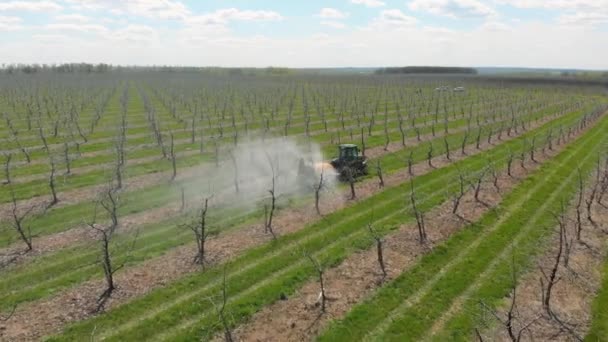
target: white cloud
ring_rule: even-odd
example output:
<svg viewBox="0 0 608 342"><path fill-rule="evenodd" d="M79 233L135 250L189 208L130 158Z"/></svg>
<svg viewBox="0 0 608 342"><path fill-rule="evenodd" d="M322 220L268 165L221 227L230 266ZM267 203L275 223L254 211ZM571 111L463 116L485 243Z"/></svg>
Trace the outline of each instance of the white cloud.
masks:
<svg viewBox="0 0 608 342"><path fill-rule="evenodd" d="M487 21L489 22L485 22L481 27L481 30L488 31L507 31L511 29L512 28L508 25L504 23L496 21Z"/></svg>
<svg viewBox="0 0 608 342"><path fill-rule="evenodd" d="M79 14L68 14L64 15L59 15L54 17L56 21L63 22L68 22L83 23L90 22L92 18Z"/></svg>
<svg viewBox="0 0 608 342"><path fill-rule="evenodd" d="M79 62L103 62L117 64L149 64L247 66L282 65L292 67L368 66L425 64L429 65L574 67L608 69L608 45L597 43L606 40L604 28L590 25L608 23L608 6L602 7L608 0L556 0L552 1L514 0L508 2L528 8L552 8L557 20L553 23L533 22L497 14L491 6L504 3L508 0L408 0L411 9L453 18L474 17L484 23L472 29L434 26L416 18L411 10L381 8L379 0L349 0L352 4L377 7L376 16L366 26L357 28L346 24L344 9L336 9L341 15L329 14L329 18L321 18L321 11L306 19L321 24L307 36L259 35L254 24L249 32L231 31L230 24L236 22L263 22L285 20L281 14L272 10L249 10L226 8L205 13L195 12L176 0L55 0L65 8L64 12L47 14L50 25L34 26L19 14L0 11L1 51L0 62L45 63ZM29 8L34 1L0 0L0 8L15 10ZM141 18L156 19L149 26L129 24ZM177 20L177 25L164 25L163 19ZM3 32L21 29L18 36ZM286 21L280 25L287 30L292 23ZM121 15L108 17L112 11ZM449 19L445 24L454 24Z"/></svg>
<svg viewBox="0 0 608 342"><path fill-rule="evenodd" d="M65 35L53 34L36 34L32 36L32 39L36 41L37 42L44 44L58 44L68 42L73 40L74 39L69 36Z"/></svg>
<svg viewBox="0 0 608 342"><path fill-rule="evenodd" d="M533 8L539 8L565 10L574 10L597 9L608 9L608 0L549 0L551 1L543 0L495 0L495 2L504 5L508 5L513 7L530 9Z"/></svg>
<svg viewBox="0 0 608 342"><path fill-rule="evenodd" d="M0 11L55 11L61 10L62 6L52 1L6 1L4 2L0 2Z"/></svg>
<svg viewBox="0 0 608 342"><path fill-rule="evenodd" d="M411 10L428 12L437 15L445 16L453 18L487 17L493 16L497 15L496 11L490 7L476 0L414 0L409 3L409 7Z"/></svg>
<svg viewBox="0 0 608 342"><path fill-rule="evenodd" d="M608 23L608 12L604 13L598 12L578 12L573 14L566 14L559 17L558 20L559 23L564 25L585 26L599 25L600 24Z"/></svg>
<svg viewBox="0 0 608 342"><path fill-rule="evenodd" d="M350 0L351 3L356 4L364 5L364 6L373 8L377 7L381 7L386 5L385 2L377 0Z"/></svg>
<svg viewBox="0 0 608 342"><path fill-rule="evenodd" d="M328 20L324 20L326 21L321 21L321 25L326 26L337 29L343 29L347 26L343 23L338 21Z"/></svg>
<svg viewBox="0 0 608 342"><path fill-rule="evenodd" d="M380 29L402 28L411 26L416 25L417 19L411 16L404 14L401 10L397 9L390 9L388 10L383 10L378 17L373 19L370 25L371 28Z"/></svg>
<svg viewBox="0 0 608 342"><path fill-rule="evenodd" d="M245 38L229 37L225 37L213 38L207 41L208 43L220 46L235 48L239 48L243 46L254 46L258 44L266 44L270 41L267 37L260 35Z"/></svg>
<svg viewBox="0 0 608 342"><path fill-rule="evenodd" d="M13 31L21 29L22 27L21 25L22 19L18 17L8 16L0 16L0 31Z"/></svg>
<svg viewBox="0 0 608 342"><path fill-rule="evenodd" d="M562 12L557 18L557 23L570 26L590 26L608 23L608 0L554 0L550 1L532 0L494 0L498 3L524 9L532 9L536 8L553 10Z"/></svg>
<svg viewBox="0 0 608 342"><path fill-rule="evenodd" d="M128 25L127 27L116 30L106 35L109 40L113 40L120 41L128 43L139 43L148 44L159 41L159 37L157 31L151 27L143 25Z"/></svg>
<svg viewBox="0 0 608 342"><path fill-rule="evenodd" d="M322 8L319 13L318 16L322 18L329 19L342 19L347 18L349 14L333 8Z"/></svg>
<svg viewBox="0 0 608 342"><path fill-rule="evenodd" d="M281 65L291 67L416 65L568 67L608 69L608 46L597 43L605 40L605 32L594 29L565 26L553 23L537 23L522 22L505 31L489 31L480 29L451 31L444 28L431 28L420 25L405 26L399 29L387 29L383 27L369 27L365 30L338 30L322 35L299 37L259 37L255 35L238 35L229 31L219 31L188 28L155 32L145 28L125 30L119 41L108 38L94 40L87 37L71 36L72 40L68 45L62 42L48 43L48 48L41 49L39 40L30 39L0 40L0 62L45 63L59 63L69 61L105 62L113 64L255 66ZM51 32L37 39L60 40L62 32ZM200 33L195 44L185 38L196 32ZM409 22L401 15L384 15L384 19L402 17L401 22ZM129 42L138 40L147 39L144 43L134 44ZM105 35L112 35L115 31L111 30ZM391 53L377 53L384 50Z"/></svg>
<svg viewBox="0 0 608 342"><path fill-rule="evenodd" d="M80 10L107 10L116 15L122 15L127 14L155 19L161 19L176 20L183 19L191 14L190 10L180 1L170 0L125 0L121 1L115 0L65 0L72 4L72 8Z"/></svg>
<svg viewBox="0 0 608 342"><path fill-rule="evenodd" d="M240 10L236 8L228 8L226 9L221 9L211 13L201 15L186 17L185 22L192 25L197 25L222 26L227 24L231 21L276 21L283 20L283 17L278 13L274 11L260 10Z"/></svg>
<svg viewBox="0 0 608 342"><path fill-rule="evenodd" d="M0 16L0 22L6 24L15 24L23 22L21 21L23 20L19 17L9 16Z"/></svg>
<svg viewBox="0 0 608 342"><path fill-rule="evenodd" d="M94 24L65 23L56 23L52 24L49 24L44 27L46 30L59 31L68 31L86 33L99 33L97 34L105 33L109 31L105 26Z"/></svg>

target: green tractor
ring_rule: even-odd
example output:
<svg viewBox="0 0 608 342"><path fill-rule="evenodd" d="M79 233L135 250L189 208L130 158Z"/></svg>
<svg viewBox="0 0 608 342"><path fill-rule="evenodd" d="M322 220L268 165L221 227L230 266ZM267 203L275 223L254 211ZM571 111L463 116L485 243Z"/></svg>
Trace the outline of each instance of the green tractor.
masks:
<svg viewBox="0 0 608 342"><path fill-rule="evenodd" d="M367 167L367 158L364 156L359 154L359 150L356 144L342 144L338 146L339 154L337 158L332 159L330 163L338 174L341 181L348 181L350 177L356 178L360 176L367 175L368 172Z"/></svg>
<svg viewBox="0 0 608 342"><path fill-rule="evenodd" d="M367 161L366 157L359 154L359 150L357 146L353 144L342 144L338 146L339 156L328 162L323 162L312 164L307 164L302 158L300 161L298 175L299 181L302 186L308 186L317 182L320 174L324 172L327 176L328 172L337 175L338 179L345 182L349 181L351 176L354 179L363 175L367 175Z"/></svg>

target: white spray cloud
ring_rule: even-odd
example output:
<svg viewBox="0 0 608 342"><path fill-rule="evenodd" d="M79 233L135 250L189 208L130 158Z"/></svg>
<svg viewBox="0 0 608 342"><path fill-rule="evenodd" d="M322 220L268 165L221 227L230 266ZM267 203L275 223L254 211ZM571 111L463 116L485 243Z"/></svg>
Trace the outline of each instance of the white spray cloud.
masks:
<svg viewBox="0 0 608 342"><path fill-rule="evenodd" d="M194 181L185 185L190 191L194 191L200 196L213 196L215 205L234 207L249 210L258 207L261 201L266 200L271 196L269 190L273 189L274 178L274 192L280 204L285 202L292 198L303 196L312 193L319 181L320 173L315 173L313 177L304 177L300 174L302 163L310 170L324 161L320 146L314 142L306 143L301 143L290 137L272 138L261 138L257 137L243 140L236 146L224 146L219 149L219 156L223 159L218 166L210 165L201 168L199 174ZM324 170L323 181L325 191L333 189L338 181L335 173L329 170Z"/></svg>

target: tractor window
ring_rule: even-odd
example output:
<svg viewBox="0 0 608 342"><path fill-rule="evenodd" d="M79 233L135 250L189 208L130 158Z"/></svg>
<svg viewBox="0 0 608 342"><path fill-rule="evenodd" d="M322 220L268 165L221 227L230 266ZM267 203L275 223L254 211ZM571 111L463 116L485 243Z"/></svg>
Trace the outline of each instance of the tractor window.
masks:
<svg viewBox="0 0 608 342"><path fill-rule="evenodd" d="M342 152L341 159L355 159L357 156L357 149L355 148L345 148L340 152Z"/></svg>

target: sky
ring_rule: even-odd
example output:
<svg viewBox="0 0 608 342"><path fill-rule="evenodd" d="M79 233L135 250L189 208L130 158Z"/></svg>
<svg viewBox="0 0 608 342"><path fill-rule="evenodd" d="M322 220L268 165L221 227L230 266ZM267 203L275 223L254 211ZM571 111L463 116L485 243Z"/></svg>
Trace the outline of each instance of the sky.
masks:
<svg viewBox="0 0 608 342"><path fill-rule="evenodd" d="M555 68L608 69L608 0L327 0L273 0L0 0L0 63L46 63L83 62L128 65L165 65L247 67L370 67L415 65L540 67Z"/></svg>

